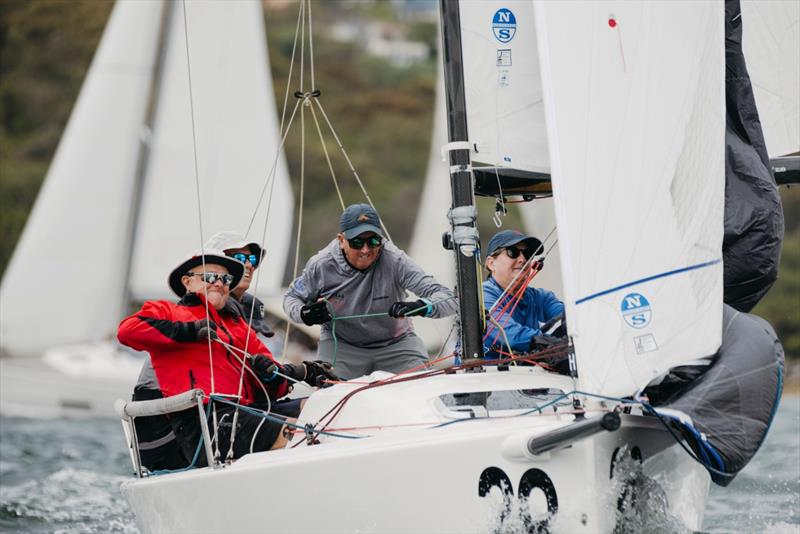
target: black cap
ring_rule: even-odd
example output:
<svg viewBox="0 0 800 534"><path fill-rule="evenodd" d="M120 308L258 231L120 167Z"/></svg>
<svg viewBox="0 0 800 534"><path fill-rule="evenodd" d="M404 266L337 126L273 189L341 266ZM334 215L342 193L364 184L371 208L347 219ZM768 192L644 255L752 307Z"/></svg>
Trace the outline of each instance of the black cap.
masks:
<svg viewBox="0 0 800 534"><path fill-rule="evenodd" d="M512 246L524 241L528 245L529 249L534 251L534 254L541 254L541 248L542 244L540 240L534 237L522 233L516 230L504 230L497 233L490 239L487 247L486 258L493 256L499 249Z"/></svg>
<svg viewBox="0 0 800 534"><path fill-rule="evenodd" d="M355 204L347 207L340 217L340 230L344 235L347 240L366 232L372 232L380 236L385 238L381 225L380 219L377 213L373 207L367 204Z"/></svg>

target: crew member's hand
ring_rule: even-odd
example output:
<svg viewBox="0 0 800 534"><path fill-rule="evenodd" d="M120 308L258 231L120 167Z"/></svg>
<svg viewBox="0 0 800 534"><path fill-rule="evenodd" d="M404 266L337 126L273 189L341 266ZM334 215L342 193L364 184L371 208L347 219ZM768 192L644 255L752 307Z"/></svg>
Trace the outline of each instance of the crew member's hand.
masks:
<svg viewBox="0 0 800 534"><path fill-rule="evenodd" d="M333 384L325 383L328 381L337 382L341 380L333 371L333 367L329 362L319 361L308 361L304 362L306 369L306 374L304 381L308 384L315 387L326 387Z"/></svg>
<svg viewBox="0 0 800 534"><path fill-rule="evenodd" d="M267 382L271 380L276 376L274 371L279 371L278 365L270 358L261 354L255 354L251 360L251 367L260 381Z"/></svg>
<svg viewBox="0 0 800 534"><path fill-rule="evenodd" d="M314 303L304 305L301 309L301 318L304 323L309 326L317 324L322 324L330 321L332 317L328 309L327 301L321 300Z"/></svg>
<svg viewBox="0 0 800 534"><path fill-rule="evenodd" d="M197 331L197 341L206 341L209 337L212 339L219 339L217 332L217 323L211 320L200 319L200 320L194 322L195 333Z"/></svg>
<svg viewBox="0 0 800 534"><path fill-rule="evenodd" d="M388 311L389 317L398 318L416 316L427 316L430 305L421 299L416 301L399 301L392 304Z"/></svg>

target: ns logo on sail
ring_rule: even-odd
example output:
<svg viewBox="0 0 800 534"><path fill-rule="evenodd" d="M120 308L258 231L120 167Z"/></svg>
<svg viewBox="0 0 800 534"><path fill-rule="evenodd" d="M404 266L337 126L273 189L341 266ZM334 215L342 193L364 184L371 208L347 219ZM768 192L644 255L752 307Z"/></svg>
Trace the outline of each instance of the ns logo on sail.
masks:
<svg viewBox="0 0 800 534"><path fill-rule="evenodd" d="M506 8L501 8L493 15L492 24L493 32L497 40L503 43L507 43L512 40L516 32L516 18L512 11Z"/></svg>
<svg viewBox="0 0 800 534"><path fill-rule="evenodd" d="M622 300L620 307L623 318L628 325L634 328L644 328L649 324L652 316L652 312L649 301L644 295L637 293L629 293Z"/></svg>

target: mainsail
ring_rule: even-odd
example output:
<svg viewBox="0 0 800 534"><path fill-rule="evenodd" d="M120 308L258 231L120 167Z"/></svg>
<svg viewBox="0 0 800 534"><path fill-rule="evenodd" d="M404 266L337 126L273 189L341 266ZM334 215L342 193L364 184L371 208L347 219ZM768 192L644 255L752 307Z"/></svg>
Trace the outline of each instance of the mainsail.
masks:
<svg viewBox="0 0 800 534"><path fill-rule="evenodd" d="M133 194L143 121L149 101L163 7L161 2L120 2L114 7L60 143L6 272L0 290L2 309L2 332L0 336L3 349L15 354L34 353L47 346L102 338L111 335L123 313L124 293L120 283L127 269L127 243L129 202ZM43 329L41 320L43 313L52 318Z"/></svg>
<svg viewBox="0 0 800 534"><path fill-rule="evenodd" d="M147 2L120 0L115 6L48 174L2 283L2 347L12 354L34 354L56 345L111 339L130 299L173 298L166 285L167 273L189 250L201 248L200 211L204 238L220 230L246 231L257 202L252 192L261 191L275 163L274 191L270 182L248 237L262 240L268 199L272 200L265 248L271 268L260 270L259 288L264 295L279 288L288 250L293 203L285 160L276 156L279 138L261 7L258 1L225 2L221 0L185 3L189 35L184 34L184 11L178 2ZM144 179L140 211L136 211L137 168ZM59 317L41 328L42 309ZM149 106L156 106L151 130L145 126ZM155 84L154 73L162 56L161 79ZM150 155L137 167L144 143ZM197 135L195 161L191 110ZM198 209L197 190L202 198ZM189 87L188 67L193 81Z"/></svg>
<svg viewBox="0 0 800 534"><path fill-rule="evenodd" d="M695 2L688 17L685 6L676 3L588 2L563 3L536 1L534 5L548 131L551 167L560 240L568 327L574 343L582 389L612 395L630 395L676 364L714 354L720 346L722 317L722 260L724 181L724 94L723 11L719 2Z"/></svg>

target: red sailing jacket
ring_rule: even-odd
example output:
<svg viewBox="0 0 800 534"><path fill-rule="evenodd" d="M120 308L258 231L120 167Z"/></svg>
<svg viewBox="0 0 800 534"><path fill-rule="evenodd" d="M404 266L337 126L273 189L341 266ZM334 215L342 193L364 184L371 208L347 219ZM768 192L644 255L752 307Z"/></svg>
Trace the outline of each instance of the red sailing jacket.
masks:
<svg viewBox="0 0 800 534"><path fill-rule="evenodd" d="M176 395L194 388L200 388L207 394L238 395L242 353L229 349L217 342L211 342L212 355L210 359L207 340L196 341L193 322L207 317L202 294L186 294L178 304L166 301L146 301L141 310L119 323L118 338L121 343L137 350L149 352L158 381L164 394L168 396ZM209 305L210 319L216 323L219 338L226 343L243 350L247 340L247 352L252 355L262 354L272 359L271 353L256 336L233 306L227 306L219 312ZM246 405L252 404L261 388L250 372L245 370L240 403ZM275 400L289 392L286 381L276 381L267 384L269 396ZM212 360L214 369L214 387L212 392L210 367Z"/></svg>

